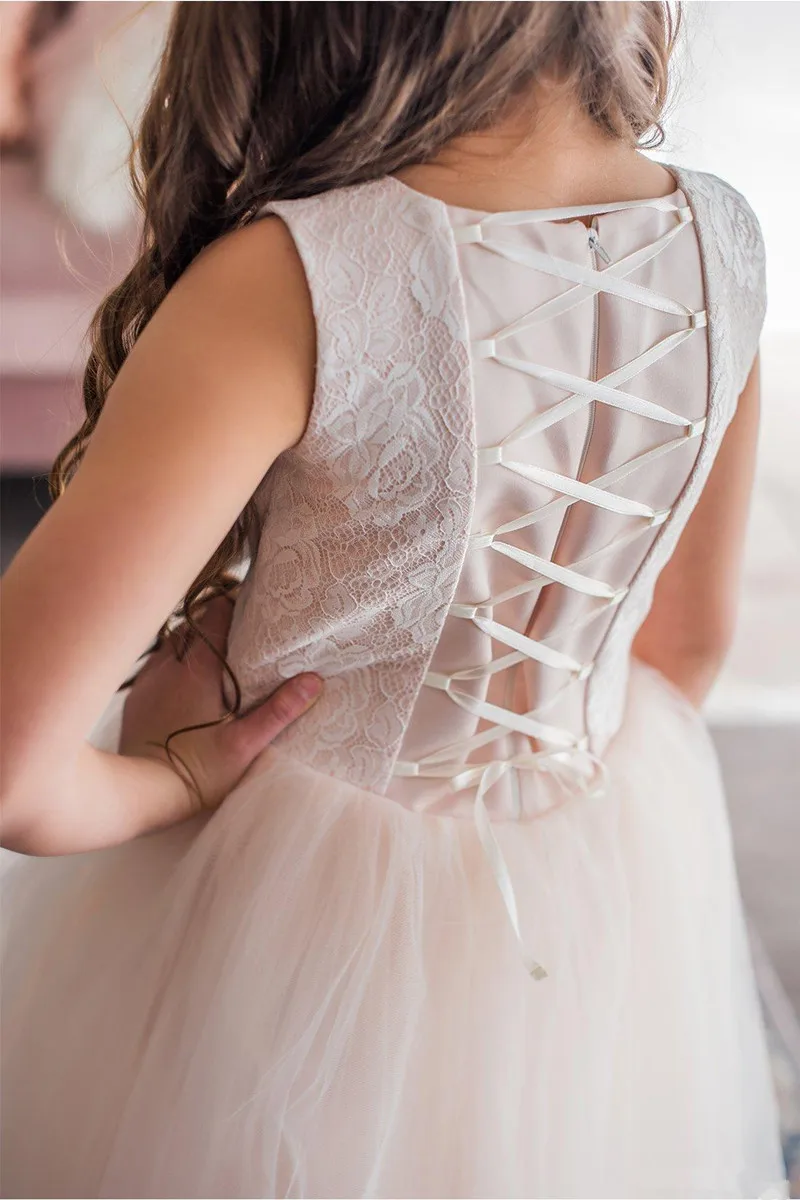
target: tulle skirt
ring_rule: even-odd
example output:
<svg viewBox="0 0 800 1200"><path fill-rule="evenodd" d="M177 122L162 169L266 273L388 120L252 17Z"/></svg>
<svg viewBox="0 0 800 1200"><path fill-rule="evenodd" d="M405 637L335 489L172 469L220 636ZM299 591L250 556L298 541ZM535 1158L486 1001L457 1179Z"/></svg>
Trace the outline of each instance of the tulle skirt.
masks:
<svg viewBox="0 0 800 1200"><path fill-rule="evenodd" d="M495 829L514 882L525 938L550 975L540 983L529 977L471 820L422 814L325 776L272 750L214 816L108 851L69 859L13 862L4 872L3 1195L21 1197L750 1197L783 1194L777 1123L715 755L701 719L659 676L635 667L625 724L608 752L608 785L603 798L576 798L531 820L497 821Z"/></svg>

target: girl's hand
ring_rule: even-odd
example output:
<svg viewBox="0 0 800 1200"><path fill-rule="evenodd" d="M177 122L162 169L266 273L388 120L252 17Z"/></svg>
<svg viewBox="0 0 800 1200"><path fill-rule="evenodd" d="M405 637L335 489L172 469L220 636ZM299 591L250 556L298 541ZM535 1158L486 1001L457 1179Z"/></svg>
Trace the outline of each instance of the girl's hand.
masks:
<svg viewBox="0 0 800 1200"><path fill-rule="evenodd" d="M117 844L181 820L199 807L195 793L150 741L163 743L175 729L220 715L218 667L196 649L185 665L168 664L165 651L132 690L121 753L107 753L89 740L94 726L147 640L217 551L279 455L301 440L313 402L316 345L314 315L303 266L287 226L270 216L215 240L196 260L158 306L114 380L84 459L59 500L48 510L3 576L2 661L2 834L6 847L27 854L66 854ZM175 738L170 743L195 769L205 803L218 803L274 734L305 707L303 701L282 712L291 687L250 718Z"/></svg>
<svg viewBox="0 0 800 1200"><path fill-rule="evenodd" d="M183 657L178 657L177 635L171 636L152 654L136 678L125 701L119 750L120 754L166 762L182 777L194 799L197 810L216 807L238 783L256 757L285 728L310 708L321 692L322 680L314 674L302 674L288 681L263 702L243 715L221 723L181 733L170 739L175 731L217 720L227 712L222 692L224 671L220 658L200 637L195 637ZM218 654L224 655L233 609L231 600L222 596L210 602L197 624Z"/></svg>

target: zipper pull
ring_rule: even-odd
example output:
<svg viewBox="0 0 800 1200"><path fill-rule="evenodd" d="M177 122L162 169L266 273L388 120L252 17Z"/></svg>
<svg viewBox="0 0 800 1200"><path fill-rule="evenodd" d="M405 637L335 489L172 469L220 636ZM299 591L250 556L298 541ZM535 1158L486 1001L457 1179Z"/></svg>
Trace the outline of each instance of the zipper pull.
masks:
<svg viewBox="0 0 800 1200"><path fill-rule="evenodd" d="M611 265L611 258L602 246L599 240L599 236L595 227L588 227L588 238L590 246L600 257L607 265Z"/></svg>

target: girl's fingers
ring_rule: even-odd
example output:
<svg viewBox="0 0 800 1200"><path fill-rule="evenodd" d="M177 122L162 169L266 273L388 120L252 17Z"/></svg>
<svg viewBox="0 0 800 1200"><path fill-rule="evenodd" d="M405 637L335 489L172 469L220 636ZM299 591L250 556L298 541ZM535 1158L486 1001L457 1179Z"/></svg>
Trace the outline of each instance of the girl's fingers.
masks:
<svg viewBox="0 0 800 1200"><path fill-rule="evenodd" d="M285 683L263 703L227 727L226 734L230 736L238 752L249 762L288 726L310 708L320 696L323 682L320 677L311 673L305 673L297 676Z"/></svg>

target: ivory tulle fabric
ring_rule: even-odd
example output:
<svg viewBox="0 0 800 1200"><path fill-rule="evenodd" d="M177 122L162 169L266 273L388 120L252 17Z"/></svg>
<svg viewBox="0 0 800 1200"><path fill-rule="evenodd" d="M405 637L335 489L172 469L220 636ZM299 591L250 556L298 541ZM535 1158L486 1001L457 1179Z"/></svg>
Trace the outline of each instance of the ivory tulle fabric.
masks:
<svg viewBox="0 0 800 1200"><path fill-rule="evenodd" d="M284 211L309 273L321 340L315 428L264 486L265 532L233 634L233 655L251 695L304 665L329 676L325 703L265 753L214 816L101 854L4 866L3 1195L41 1197L746 1197L782 1194L777 1122L716 760L701 718L657 673L633 663L624 718L607 749L587 737L586 684L636 578L691 479L713 406L702 261L685 194L600 215L592 234L574 213L540 214L517 224L428 202L392 180ZM474 398L474 448L448 441L423 408L432 386ZM398 216L393 235L419 238L407 310L401 266L383 258L382 207ZM326 410L326 382L347 337L363 360L361 381ZM383 576L411 582L382 613L355 585ZM471 498L452 599L440 603L462 519L445 496ZM361 524L360 553L343 574L347 543L312 534ZM380 314L415 309L428 315L398 338ZM347 447L326 476L312 456L335 436ZM395 657L364 635L377 611ZM448 327L452 354L433 355L433 333ZM439 414L451 435L459 431L456 403ZM313 263L335 243L336 270ZM403 555L415 530L419 560ZM396 381L409 408L397 411ZM113 743L114 711L102 736Z"/></svg>
<svg viewBox="0 0 800 1200"><path fill-rule="evenodd" d="M656 676L642 667L634 671L627 718L607 757L613 785L602 800L567 803L543 818L495 824L514 879L525 927L549 970L541 985L529 978L470 820L422 815L273 753L204 827L182 827L101 855L43 862L20 872L13 901L20 932L5 969L5 1196L211 1197L712 1197L757 1196L782 1177L770 1088L716 761L701 719Z"/></svg>

